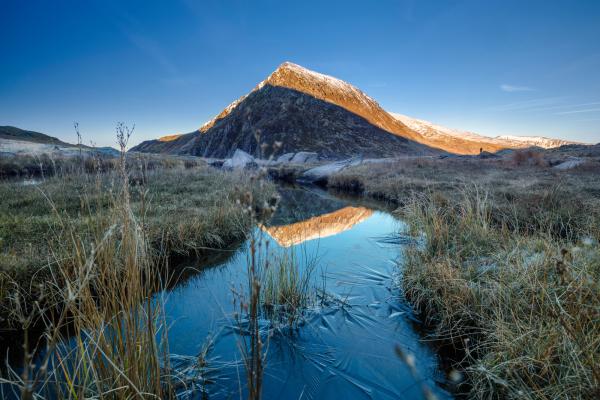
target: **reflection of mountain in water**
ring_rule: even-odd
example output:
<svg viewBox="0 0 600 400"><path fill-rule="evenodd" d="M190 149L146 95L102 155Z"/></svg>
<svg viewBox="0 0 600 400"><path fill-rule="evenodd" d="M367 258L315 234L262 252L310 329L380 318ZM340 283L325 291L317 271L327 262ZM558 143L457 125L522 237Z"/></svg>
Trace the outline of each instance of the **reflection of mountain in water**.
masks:
<svg viewBox="0 0 600 400"><path fill-rule="evenodd" d="M332 197L326 192L318 188L308 187L281 187L278 189L280 200L276 212L266 224L267 226L278 225L287 225L341 209L349 205L348 202Z"/></svg>
<svg viewBox="0 0 600 400"><path fill-rule="evenodd" d="M261 229L266 232L282 247L289 247L309 240L331 236L350 229L355 225L363 221L372 215L373 211L363 207L356 207L348 206L333 212L328 213L313 217L306 220L286 225L278 226L267 226L261 225Z"/></svg>

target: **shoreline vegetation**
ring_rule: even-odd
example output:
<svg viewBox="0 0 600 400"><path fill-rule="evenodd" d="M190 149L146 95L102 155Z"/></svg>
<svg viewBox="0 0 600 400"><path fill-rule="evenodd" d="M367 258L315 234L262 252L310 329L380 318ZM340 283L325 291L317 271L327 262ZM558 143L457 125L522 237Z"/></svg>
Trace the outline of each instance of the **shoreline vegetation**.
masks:
<svg viewBox="0 0 600 400"><path fill-rule="evenodd" d="M454 367L467 375L462 391L472 398L552 399L557 398L591 399L600 396L600 181L600 163L593 161L567 172L556 172L542 165L521 166L505 161L422 160L415 162L395 162L349 168L332 176L327 184L331 188L389 201L399 205L398 214L409 226L407 234L424 237L423 245L410 247L406 252L398 285L424 321L431 339L452 349L457 356Z"/></svg>

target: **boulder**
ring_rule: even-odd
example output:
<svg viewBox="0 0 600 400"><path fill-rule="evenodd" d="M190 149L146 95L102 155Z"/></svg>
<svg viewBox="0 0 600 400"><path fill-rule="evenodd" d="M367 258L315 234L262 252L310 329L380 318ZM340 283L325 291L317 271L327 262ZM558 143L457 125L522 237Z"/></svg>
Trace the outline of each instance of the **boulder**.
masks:
<svg viewBox="0 0 600 400"><path fill-rule="evenodd" d="M242 169L253 164L256 164L254 158L249 154L241 150L236 149L232 157L224 161L223 168L228 169Z"/></svg>
<svg viewBox="0 0 600 400"><path fill-rule="evenodd" d="M296 153L291 159L290 162L293 163L303 163L314 162L318 160L318 154L314 152L302 152L304 151Z"/></svg>
<svg viewBox="0 0 600 400"><path fill-rule="evenodd" d="M293 157L294 157L295 153L286 153L278 157L276 161L279 163L284 163L290 162Z"/></svg>
<svg viewBox="0 0 600 400"><path fill-rule="evenodd" d="M553 169L558 170L568 170L576 167L584 163L584 160L577 158L573 157L568 160L561 163L553 167Z"/></svg>
<svg viewBox="0 0 600 400"><path fill-rule="evenodd" d="M335 162L323 165L309 169L302 174L299 180L307 182L320 184L322 183L326 183L330 175L340 171L347 167L357 165L362 163L362 158L358 157L349 159Z"/></svg>

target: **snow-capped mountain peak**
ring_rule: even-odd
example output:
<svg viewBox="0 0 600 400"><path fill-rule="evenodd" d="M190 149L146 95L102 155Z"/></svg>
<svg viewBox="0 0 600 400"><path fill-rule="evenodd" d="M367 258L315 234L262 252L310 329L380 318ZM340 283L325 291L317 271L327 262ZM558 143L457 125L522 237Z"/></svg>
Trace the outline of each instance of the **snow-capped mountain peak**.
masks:
<svg viewBox="0 0 600 400"><path fill-rule="evenodd" d="M406 154L421 155L431 155L444 153L465 154L478 154L482 151L495 152L509 148L522 148L534 146L554 147L570 143L566 141L545 138L513 137L490 137L471 132L448 128L426 121L387 112L375 100L353 85L340 79L310 70L290 62L284 62L247 94L234 101L196 131L177 137L169 137L140 144L136 150L158 151L219 157L230 155L237 148L259 156L263 147L279 143L276 152L315 151L329 158L352 156L358 154L380 157Z"/></svg>
<svg viewBox="0 0 600 400"><path fill-rule="evenodd" d="M254 87L251 92L234 101L217 116L203 125L198 131L204 132L213 127L217 121L227 116L251 94L262 89L267 85L285 88L306 94L323 101L334 104L358 115L374 125L391 133L411 139L416 139L418 135L388 113L373 99L351 84L334 77L316 72L290 62L284 62L264 80Z"/></svg>

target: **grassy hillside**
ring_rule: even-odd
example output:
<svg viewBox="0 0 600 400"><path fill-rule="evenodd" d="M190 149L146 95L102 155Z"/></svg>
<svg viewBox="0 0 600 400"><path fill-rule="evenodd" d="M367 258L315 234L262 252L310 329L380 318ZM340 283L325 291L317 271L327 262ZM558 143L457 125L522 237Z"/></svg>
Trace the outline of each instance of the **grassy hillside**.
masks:
<svg viewBox="0 0 600 400"><path fill-rule="evenodd" d="M36 143L51 144L59 145L64 146L71 146L71 145L62 141L57 138L38 132L25 130L18 128L10 126L0 126L0 138L5 139L27 141Z"/></svg>

